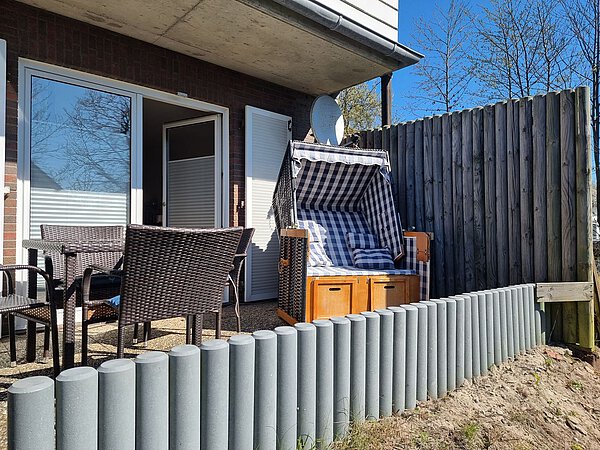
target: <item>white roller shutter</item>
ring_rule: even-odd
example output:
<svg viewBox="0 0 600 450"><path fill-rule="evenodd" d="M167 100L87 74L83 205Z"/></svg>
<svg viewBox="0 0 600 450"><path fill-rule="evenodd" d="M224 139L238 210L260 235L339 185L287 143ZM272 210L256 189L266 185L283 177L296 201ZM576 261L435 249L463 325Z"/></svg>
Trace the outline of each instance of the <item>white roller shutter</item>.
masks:
<svg viewBox="0 0 600 450"><path fill-rule="evenodd" d="M272 197L281 163L288 143L291 138L291 118L286 116L248 106L246 106L246 201L246 226L256 228L246 266L246 300L273 299L277 297L278 278L277 271L279 244L271 207Z"/></svg>

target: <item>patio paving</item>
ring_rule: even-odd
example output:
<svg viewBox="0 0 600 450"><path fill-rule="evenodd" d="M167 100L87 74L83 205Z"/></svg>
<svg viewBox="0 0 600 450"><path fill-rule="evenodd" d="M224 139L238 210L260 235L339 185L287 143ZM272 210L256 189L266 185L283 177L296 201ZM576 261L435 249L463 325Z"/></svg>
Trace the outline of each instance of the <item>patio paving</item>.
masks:
<svg viewBox="0 0 600 450"><path fill-rule="evenodd" d="M39 331L37 337L37 349L38 361L31 363L25 363L25 334L17 335L17 353L18 363L16 367L10 367L8 336L0 339L0 448L6 448L6 427L7 389L18 379L31 376L42 375L52 376L52 361L50 356L46 362L42 361L43 332ZM132 346L133 327L128 327L126 333L125 357L131 358L146 351L167 351L176 345L185 344L185 320L180 318L152 322L152 332L147 345L140 343ZM250 334L255 331L265 329L271 330L285 324L276 314L277 303L273 301L241 304L242 333ZM89 365L97 367L103 362L116 357L117 329L116 323L91 325L89 329ZM236 333L236 319L233 306L228 306L223 309L222 334L225 340ZM202 340L215 339L215 314L209 314L204 316ZM80 363L80 327L77 333L76 365ZM140 340L143 327L140 327ZM62 343L62 332L60 338Z"/></svg>

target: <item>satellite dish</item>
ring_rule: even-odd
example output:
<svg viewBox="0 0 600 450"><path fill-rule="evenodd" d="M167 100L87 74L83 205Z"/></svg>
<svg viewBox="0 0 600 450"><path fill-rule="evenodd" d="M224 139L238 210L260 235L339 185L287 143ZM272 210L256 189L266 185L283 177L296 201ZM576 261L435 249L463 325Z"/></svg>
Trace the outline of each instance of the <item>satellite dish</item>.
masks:
<svg viewBox="0 0 600 450"><path fill-rule="evenodd" d="M313 132L317 142L324 144L335 145L339 145L343 139L344 129L344 119L340 108L334 98L328 95L321 95L314 100L311 108L310 121Z"/></svg>

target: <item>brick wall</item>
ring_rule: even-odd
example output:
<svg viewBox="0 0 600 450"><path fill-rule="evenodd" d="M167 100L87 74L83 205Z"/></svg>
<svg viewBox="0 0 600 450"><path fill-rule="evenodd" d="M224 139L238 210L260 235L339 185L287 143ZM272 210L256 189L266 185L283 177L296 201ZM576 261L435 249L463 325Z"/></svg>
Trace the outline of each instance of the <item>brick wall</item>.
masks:
<svg viewBox="0 0 600 450"><path fill-rule="evenodd" d="M6 39L8 52L7 87L6 185L11 187L11 193L5 201L4 257L7 263L15 259L17 120L18 57L20 57L74 69L173 93L184 91L192 98L227 107L230 111L230 215L232 224L243 224L243 212L234 207L244 196L244 106L250 105L291 116L294 124L293 139L304 139L309 129L309 113L312 97L283 87L146 43L81 22L51 13L10 0L1 0L0 5L0 38Z"/></svg>

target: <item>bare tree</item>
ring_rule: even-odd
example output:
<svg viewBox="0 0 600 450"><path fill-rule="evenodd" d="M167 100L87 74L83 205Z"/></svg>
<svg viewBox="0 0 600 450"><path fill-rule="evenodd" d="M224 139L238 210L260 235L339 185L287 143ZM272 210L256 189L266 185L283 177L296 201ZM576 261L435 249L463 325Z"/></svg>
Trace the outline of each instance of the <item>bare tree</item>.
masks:
<svg viewBox="0 0 600 450"><path fill-rule="evenodd" d="M418 101L416 109L422 111L426 101L427 113L436 112L447 112L465 106L465 100L468 95L472 78L472 69L467 57L470 51L471 27L471 19L469 13L469 4L461 0L451 0L448 6L443 9L436 4L433 14L425 18L419 18L416 22L413 38L415 46L427 56L414 67L419 80L417 85L419 92L411 97Z"/></svg>
<svg viewBox="0 0 600 450"><path fill-rule="evenodd" d="M338 93L337 100L343 113L345 124L344 136L348 136L359 131L366 130L374 127L377 123L381 113L381 101L378 93L380 82L376 81L363 83L346 89Z"/></svg>
<svg viewBox="0 0 600 450"><path fill-rule="evenodd" d="M596 177L600 172L600 119L599 115L600 109L600 0L560 0L577 44L583 64L574 65L574 70L583 82L591 86L591 113L594 166ZM600 216L600 207L596 205L598 218Z"/></svg>
<svg viewBox="0 0 600 450"><path fill-rule="evenodd" d="M488 100L502 98L523 97L566 87L571 82L572 58L572 44L564 25L557 13L557 1L531 0L492 0L490 6L482 8L483 15L476 23L477 29L473 55L470 57L475 74L481 83L487 88Z"/></svg>

